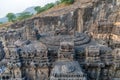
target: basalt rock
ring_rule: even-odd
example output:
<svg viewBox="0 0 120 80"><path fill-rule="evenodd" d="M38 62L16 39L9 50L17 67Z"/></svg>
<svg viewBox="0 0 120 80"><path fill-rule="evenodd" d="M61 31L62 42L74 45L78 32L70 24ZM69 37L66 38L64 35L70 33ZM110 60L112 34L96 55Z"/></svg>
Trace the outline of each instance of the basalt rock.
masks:
<svg viewBox="0 0 120 80"><path fill-rule="evenodd" d="M7 28L0 29L0 42L1 40L0 47L0 79L5 80L61 80L120 80L120 43L120 26L119 4L119 0L76 0L76 2L72 5L45 13L42 13L41 16L37 16L23 21L14 23Z"/></svg>

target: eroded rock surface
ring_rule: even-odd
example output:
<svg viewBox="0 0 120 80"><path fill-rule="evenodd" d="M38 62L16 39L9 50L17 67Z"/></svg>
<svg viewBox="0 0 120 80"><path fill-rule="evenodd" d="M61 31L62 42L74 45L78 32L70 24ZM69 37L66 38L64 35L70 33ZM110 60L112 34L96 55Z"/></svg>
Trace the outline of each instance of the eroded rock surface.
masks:
<svg viewBox="0 0 120 80"><path fill-rule="evenodd" d="M76 0L76 2L72 5L45 13L41 14L43 16L38 16L19 22L14 23L7 28L0 29L0 42L1 40L0 47L0 79L5 80L50 80L105 80L120 80L120 39L120 23L119 0Z"/></svg>

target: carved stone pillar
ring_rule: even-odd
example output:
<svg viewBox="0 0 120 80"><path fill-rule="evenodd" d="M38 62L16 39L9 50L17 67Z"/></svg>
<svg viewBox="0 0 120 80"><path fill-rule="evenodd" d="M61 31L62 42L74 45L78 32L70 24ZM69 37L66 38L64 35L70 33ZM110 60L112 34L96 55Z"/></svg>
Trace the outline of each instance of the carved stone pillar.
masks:
<svg viewBox="0 0 120 80"><path fill-rule="evenodd" d="M78 25L76 29L78 32L83 32L83 11L80 9L78 9L78 18L77 23Z"/></svg>
<svg viewBox="0 0 120 80"><path fill-rule="evenodd" d="M97 76L96 80L99 80L101 69L99 66L97 69Z"/></svg>

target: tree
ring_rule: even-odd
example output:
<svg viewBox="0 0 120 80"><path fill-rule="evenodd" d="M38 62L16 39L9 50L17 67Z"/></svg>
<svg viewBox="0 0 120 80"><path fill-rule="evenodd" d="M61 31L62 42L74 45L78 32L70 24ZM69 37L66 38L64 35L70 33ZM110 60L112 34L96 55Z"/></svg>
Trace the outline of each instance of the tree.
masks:
<svg viewBox="0 0 120 80"><path fill-rule="evenodd" d="M61 3L69 4L73 4L74 2L74 0L60 0Z"/></svg>
<svg viewBox="0 0 120 80"><path fill-rule="evenodd" d="M34 8L37 13L37 14L42 12L45 11L44 7L37 6Z"/></svg>
<svg viewBox="0 0 120 80"><path fill-rule="evenodd" d="M59 5L60 3L60 1L56 1L55 4L55 5Z"/></svg>
<svg viewBox="0 0 120 80"><path fill-rule="evenodd" d="M41 8L40 6L37 6L34 8L37 13L39 13L39 12Z"/></svg>
<svg viewBox="0 0 120 80"><path fill-rule="evenodd" d="M0 24L3 24L3 22L0 22Z"/></svg>
<svg viewBox="0 0 120 80"><path fill-rule="evenodd" d="M32 16L33 15L29 12L23 12L22 14L21 12L17 19L20 20L26 19Z"/></svg>
<svg viewBox="0 0 120 80"><path fill-rule="evenodd" d="M54 7L54 3L49 3L45 5L44 8L46 10L50 9L50 8Z"/></svg>
<svg viewBox="0 0 120 80"><path fill-rule="evenodd" d="M54 5L54 3L51 3L47 4L44 6L43 7L37 6L34 8L37 13L37 14L47 10L53 7Z"/></svg>
<svg viewBox="0 0 120 80"><path fill-rule="evenodd" d="M14 13L9 13L5 16L7 17L9 22L14 22L16 19L16 17Z"/></svg>

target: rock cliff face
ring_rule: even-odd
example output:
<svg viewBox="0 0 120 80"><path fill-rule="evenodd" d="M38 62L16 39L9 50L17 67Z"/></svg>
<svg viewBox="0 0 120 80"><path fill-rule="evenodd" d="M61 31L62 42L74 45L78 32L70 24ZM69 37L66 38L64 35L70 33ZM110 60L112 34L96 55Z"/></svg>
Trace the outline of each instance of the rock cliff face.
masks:
<svg viewBox="0 0 120 80"><path fill-rule="evenodd" d="M67 79L76 80L80 79L81 80L120 80L120 59L120 23L119 0L76 0L76 2L72 5L47 12L41 14L24 21L14 23L7 28L0 29L0 41L2 41L1 45L1 52L0 57L1 63L5 63L0 65L0 77L4 80L10 80L8 79L15 80L17 79L22 80L54 80L58 79L62 80ZM73 63L79 67L77 69L76 66L72 65ZM57 72L60 67L61 73ZM76 74L77 72L82 74Z"/></svg>
<svg viewBox="0 0 120 80"><path fill-rule="evenodd" d="M119 38L120 33L119 32L120 30L119 25L120 27L119 20L120 22L119 15L120 17L119 12L120 9L118 3L119 5L119 1L112 0L100 1L99 0L91 6L86 8L84 13L84 17L83 19L84 25L86 28L84 30L89 32L91 34L94 39L98 39L105 42L108 45L113 47L113 46L115 47L116 42L119 46L120 41Z"/></svg>
<svg viewBox="0 0 120 80"><path fill-rule="evenodd" d="M10 26L9 30L8 28L8 34L10 30L17 31L17 33L20 32L18 33L22 35L21 39L22 38L27 39L25 38L30 38L29 34L31 35L36 33L37 35L37 33L42 34L49 32L62 30L68 32L66 33L70 34L70 32L73 33L73 31L77 25L76 20L77 22L77 11L74 11L70 12L66 14L58 16L54 16L40 17L36 17L25 21L19 22L21 23L16 23ZM25 37L22 36L24 35ZM33 37L32 35L31 38ZM67 31L71 31L69 32Z"/></svg>
<svg viewBox="0 0 120 80"><path fill-rule="evenodd" d="M118 4L114 2L116 1L110 0L106 1L94 0L79 0L74 3L74 4L61 9L55 10L49 11L51 12L43 13L41 14L41 18L39 15L33 18L13 24L9 27L8 31L9 33L9 30L14 30L19 32L19 30L23 29L21 33L23 34L26 33L26 29L28 26L30 34L33 34L30 32L34 32L34 30L37 30L39 34L40 33L45 33L50 31L52 31L50 32L64 29L62 30L67 30L71 32L72 34L74 31L83 32L88 32L93 34L94 33L99 35L103 35L104 37L104 34L101 34L103 33L99 31L102 30L97 28L100 26L104 26L108 27L115 26L117 25L113 25L117 22L119 22L119 7L115 4ZM112 32L110 30L108 31L115 33L117 32L115 31L119 29L113 28L112 28ZM119 32L116 34L114 35L119 35ZM94 35L93 35L93 37L98 37ZM107 29L106 32L107 34ZM117 26L119 26L118 24ZM98 38L100 38L99 36ZM28 34L28 31L27 32Z"/></svg>

